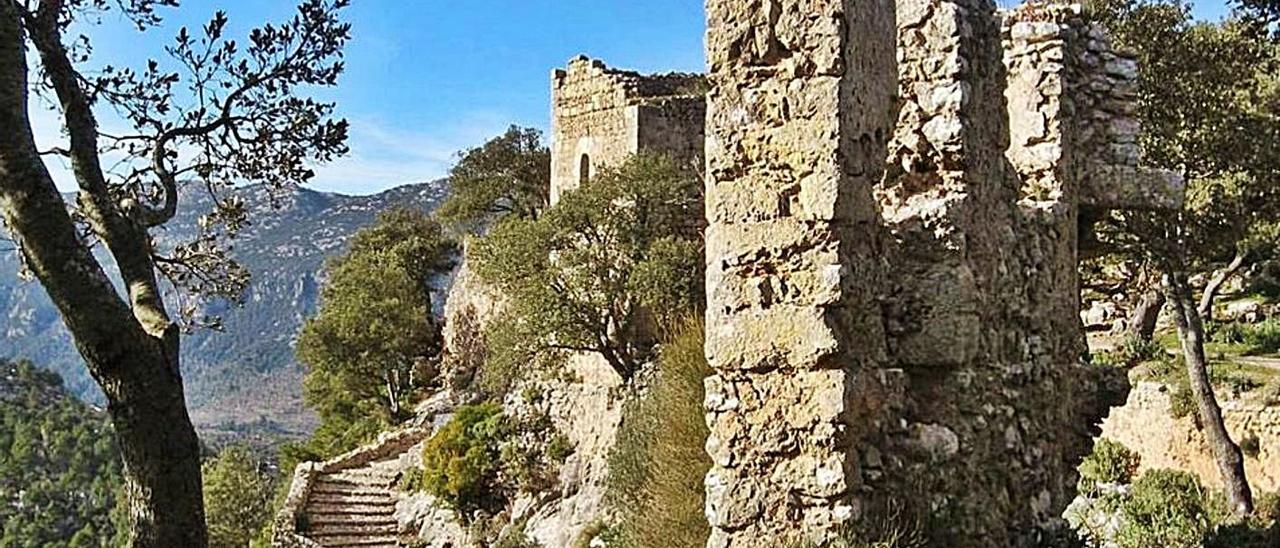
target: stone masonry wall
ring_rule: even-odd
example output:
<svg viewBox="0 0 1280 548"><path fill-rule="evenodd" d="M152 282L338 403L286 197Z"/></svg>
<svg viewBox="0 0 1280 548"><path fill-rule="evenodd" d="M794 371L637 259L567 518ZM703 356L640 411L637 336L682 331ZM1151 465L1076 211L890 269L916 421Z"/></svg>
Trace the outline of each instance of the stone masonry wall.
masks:
<svg viewBox="0 0 1280 548"><path fill-rule="evenodd" d="M782 546L798 531L826 532L859 516L861 479L857 441L862 438L861 401L874 390L884 349L882 327L868 291L882 272L874 259L876 241L871 186L883 170L884 146L891 126L893 18L882 3L830 0L743 2L736 0L708 0L707 54L711 81L707 119L707 357L717 373L706 381L706 405L711 433L706 446L715 464L707 477L707 515L713 530L708 546Z"/></svg>
<svg viewBox="0 0 1280 548"><path fill-rule="evenodd" d="M1139 168L1133 142L1128 65L1071 12L1031 5L998 17L990 0L708 0L707 228L707 356L716 373L706 384L712 470L706 480L712 547L781 546L798 534L821 541L848 525L857 530L891 515L917 515L937 546L1036 546L1074 496L1075 466L1089 448L1098 420L1121 394L1104 391L1096 372L1084 365L1077 270L1079 207L1160 207L1144 189L1175 189L1176 177Z"/></svg>
<svg viewBox="0 0 1280 548"><path fill-rule="evenodd" d="M588 179L601 168L618 164L641 150L650 150L672 154L679 162L701 163L705 106L699 76L680 74L647 75L611 69L599 61L580 57L571 61L566 69L554 71L552 78L552 164L551 199L554 204L565 190L576 188L583 178L584 156Z"/></svg>
<svg viewBox="0 0 1280 548"><path fill-rule="evenodd" d="M1024 197L1033 201L1049 195L1076 192L1083 207L1102 209L1167 208L1179 204L1183 195L1181 181L1171 172L1143 168L1137 138L1140 129L1136 111L1138 68L1133 54L1114 48L1100 26L1083 19L1078 5L1045 5L1032 3L1003 16L1004 53L1008 79L1007 97L1011 124L1010 160L1024 180ZM1067 180L1078 182L1078 191L1059 188Z"/></svg>

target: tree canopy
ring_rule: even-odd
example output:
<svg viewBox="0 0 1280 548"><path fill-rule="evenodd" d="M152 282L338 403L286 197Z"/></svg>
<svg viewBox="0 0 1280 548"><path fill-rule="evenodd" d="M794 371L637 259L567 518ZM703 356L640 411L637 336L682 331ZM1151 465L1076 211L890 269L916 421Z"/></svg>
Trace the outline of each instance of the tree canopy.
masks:
<svg viewBox="0 0 1280 548"><path fill-rule="evenodd" d="M305 323L297 343L297 355L308 368L304 383L305 400L320 416L322 423L312 442L318 456L328 456L349 449L386 426L405 420L412 400L423 389L436 383L438 356L441 348L440 327L432 314L431 279L451 269L456 248L443 234L441 226L419 210L395 209L381 214L375 224L354 235L348 252L330 262L319 313Z"/></svg>
<svg viewBox="0 0 1280 548"><path fill-rule="evenodd" d="M25 362L0 362L0 546L63 547L85 548L121 545L128 534L124 516L115 511L123 501L123 477L118 446L110 425L104 416L65 393L58 376Z"/></svg>
<svg viewBox="0 0 1280 548"><path fill-rule="evenodd" d="M1152 266L1163 275L1172 315L1178 330L1192 392L1232 510L1243 516L1253 512L1253 497L1245 474L1241 449L1229 436L1208 374L1203 317L1212 313L1212 298L1225 279L1239 269L1249 257L1273 245L1280 199L1276 186L1280 179L1275 167L1280 160L1280 149L1274 145L1280 134L1280 104L1276 76L1280 61L1280 43L1255 10L1238 11L1219 23L1194 22L1187 4L1178 0L1098 0L1091 3L1090 13L1108 27L1117 44L1135 51L1143 71L1139 92L1139 115L1143 125L1140 140L1150 164L1182 173L1187 185L1187 203L1174 212L1113 212L1102 225L1102 241L1113 246L1123 260ZM1190 274L1209 271L1224 263L1228 266L1206 284L1199 307L1194 300Z"/></svg>
<svg viewBox="0 0 1280 548"><path fill-rule="evenodd" d="M536 129L511 126L505 133L490 140L481 146L460 153L458 163L451 169L448 178L452 193L437 214L444 222L473 230L505 215L534 220L548 205L550 193L550 151L541 142L541 133Z"/></svg>
<svg viewBox="0 0 1280 548"><path fill-rule="evenodd" d="M246 548L255 540L272 518L272 480L261 468L261 464L247 448L232 446L202 464L205 503L210 545L216 548Z"/></svg>
<svg viewBox="0 0 1280 548"><path fill-rule="evenodd" d="M1187 185L1187 205L1174 219L1127 213L1114 216L1118 229L1104 228L1104 238L1138 260L1151 249L1152 232L1178 225L1178 235L1168 235L1182 242L1191 272L1209 271L1229 264L1236 255L1270 256L1280 229L1280 172L1275 169L1280 160L1280 80L1280 42L1251 11L1238 11L1219 23L1194 21L1188 5L1179 1L1099 0L1091 3L1091 13L1105 25L1118 44L1137 53L1142 72L1138 110L1143 127L1140 137L1147 163L1182 173Z"/></svg>
<svg viewBox="0 0 1280 548"><path fill-rule="evenodd" d="M197 306L181 307L175 317L164 299L162 277L180 293L202 298L238 300L248 278L229 253L230 241L246 223L251 209L227 193L236 185L258 181L277 191L309 181L314 175L310 166L346 152L347 122L334 117L335 105L309 97L312 87L334 85L343 70L342 53L351 31L340 15L348 0L302 0L292 18L253 29L242 42L227 36L229 16L219 10L199 29L180 28L159 59L95 60L90 35L95 25L108 21L127 22L142 32L161 23L164 8L177 8L178 0L0 0L0 156L0 214L25 265L54 301L90 372L103 389L122 454L133 544L145 547L206 547L198 440L186 408L179 352L182 327L201 324ZM206 192L217 207L200 222L201 233L191 241L158 246L155 232L173 219L179 207L179 193ZM31 121L32 95L51 99L62 121L63 143L43 151L37 147ZM78 191L70 202L58 189L42 158L51 154L69 159ZM100 244L112 258L118 286L92 250ZM115 118L124 129L109 133L103 121Z"/></svg>
<svg viewBox="0 0 1280 548"><path fill-rule="evenodd" d="M497 286L509 300L508 319L494 322L488 336L490 355L485 369L504 378L531 363L548 365L569 352L599 353L623 379L629 379L646 356L657 326L698 308L702 300L701 180L664 156L638 155L616 168L603 170L584 187L568 192L540 218L511 218L497 224L487 236L477 239L469 254L480 277Z"/></svg>

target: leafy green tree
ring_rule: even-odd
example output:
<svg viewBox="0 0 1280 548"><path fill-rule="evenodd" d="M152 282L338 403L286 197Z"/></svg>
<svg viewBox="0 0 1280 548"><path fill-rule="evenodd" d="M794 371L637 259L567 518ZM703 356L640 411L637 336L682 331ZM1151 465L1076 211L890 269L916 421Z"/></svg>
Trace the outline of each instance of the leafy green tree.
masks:
<svg viewBox="0 0 1280 548"><path fill-rule="evenodd" d="M431 280L452 268L456 246L443 235L442 227L424 213L409 209L397 209L382 213L374 225L355 234L347 253L328 264L328 279L322 291L320 312L305 323L297 343L297 355L308 368L304 382L304 395L309 405L318 412L322 424L310 443L310 457L326 457L354 447L384 427L401 422L410 416L407 406L424 389L436 383L436 367L441 346L440 327L432 315Z"/></svg>
<svg viewBox="0 0 1280 548"><path fill-rule="evenodd" d="M227 14L218 11L195 33L181 27L161 58L145 60L135 68L114 66L89 45L97 24L114 20L144 31L161 23L163 8L177 8L178 0L0 0L0 217L29 270L52 299L88 368L104 392L123 458L135 546L201 548L207 544L201 493L199 442L186 408L179 356L182 318L172 315L162 295L162 276L181 292L232 300L240 297L248 276L229 256L227 241L248 221L250 206L227 195L235 185L258 181L277 191L310 180L310 166L346 152L347 122L333 118L334 106L309 97L312 86L333 86L344 69L340 56L351 30L339 15L348 0L302 0L290 21L256 27L243 42L227 38ZM170 246L156 246L156 232L176 217L180 194L208 191L218 208L204 219L199 237ZM66 141L44 151L37 147L31 123L32 94L53 99ZM58 189L44 161L45 154L66 157L79 190L70 200ZM106 134L100 115L117 118L124 130ZM113 261L101 261L92 251L98 245ZM116 285L106 271L110 266L121 283Z"/></svg>
<svg viewBox="0 0 1280 548"><path fill-rule="evenodd" d="M601 355L623 380L630 379L647 355L656 326L695 310L702 301L701 180L664 156L638 155L616 168L603 170L587 186L567 193L539 218L509 218L497 224L487 236L477 239L469 253L479 277L496 286L508 299L507 318L493 323L486 337L491 354L482 374L509 379L532 364L551 365L566 352L592 352Z"/></svg>
<svg viewBox="0 0 1280 548"><path fill-rule="evenodd" d="M248 449L241 447L230 447L202 465L205 504L210 546L216 548L247 548L272 517L272 482L269 476L263 473L261 464Z"/></svg>
<svg viewBox="0 0 1280 548"><path fill-rule="evenodd" d="M127 515L112 512L123 502L123 479L119 450L110 424L104 415L89 408L64 391L59 377L25 362L12 363L2 362L0 366L0 546L61 547L102 547L122 545L128 537Z"/></svg>
<svg viewBox="0 0 1280 548"><path fill-rule="evenodd" d="M528 219L536 219L549 203L550 189L550 152L541 142L541 134L537 129L512 126L502 135L494 138L480 146L461 153L459 162L453 167L448 176L451 192L449 199L440 208L437 215L447 223L474 229L505 215Z"/></svg>
<svg viewBox="0 0 1280 548"><path fill-rule="evenodd" d="M1119 45L1136 51L1143 70L1138 109L1144 127L1140 138L1150 164L1179 171L1187 184L1187 200L1183 208L1172 213L1150 212L1114 213L1101 227L1101 239L1130 261L1151 266L1164 275L1167 299L1177 325L1192 392L1233 509L1242 515L1252 511L1252 494L1245 476L1241 452L1227 432L1208 376L1203 318L1212 312L1213 297L1222 285L1252 257L1272 250L1280 197L1274 190L1280 178L1274 166L1280 163L1280 148L1273 146L1280 134L1280 102L1275 79L1280 60L1280 45L1265 23L1242 11L1219 23L1194 22L1187 4L1174 0L1096 0L1090 11L1107 26ZM1215 271L1197 303L1190 281L1192 273Z"/></svg>

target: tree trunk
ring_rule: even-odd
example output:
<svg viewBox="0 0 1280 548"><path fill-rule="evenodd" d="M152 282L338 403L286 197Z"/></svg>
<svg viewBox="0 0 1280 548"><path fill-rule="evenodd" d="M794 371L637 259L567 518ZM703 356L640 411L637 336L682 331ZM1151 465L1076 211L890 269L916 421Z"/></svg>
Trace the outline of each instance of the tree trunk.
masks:
<svg viewBox="0 0 1280 548"><path fill-rule="evenodd" d="M1192 391L1196 399L1200 418L1204 428L1204 432L1218 466L1229 503L1236 515L1245 516L1253 512L1253 499L1246 477L1240 448L1230 437L1223 420L1222 413L1210 382L1204 348L1204 331L1202 321L1195 307L1191 290L1184 273L1177 269L1169 271L1169 301L1172 306L1178 329Z"/></svg>
<svg viewBox="0 0 1280 548"><path fill-rule="evenodd" d="M1159 314L1165 304L1166 300L1164 293L1158 290L1153 290L1145 293L1131 314L1129 320L1127 328L1129 336L1145 341L1152 341L1155 331Z"/></svg>
<svg viewBox="0 0 1280 548"><path fill-rule="evenodd" d="M100 369L117 369L124 372L104 385L114 385L116 390L108 392L108 410L119 439L125 466L125 477L134 546L151 548L180 546L203 547L207 545L201 480L199 443L186 409L181 377L173 374L178 364L167 360L157 343L151 353L141 349L126 349L128 363L105 365Z"/></svg>
<svg viewBox="0 0 1280 548"><path fill-rule="evenodd" d="M198 440L186 410L178 360L178 329L169 323L143 321L163 317L163 308L149 309L139 296L155 288L144 281L125 277L133 299L132 306L121 298L88 247L81 242L62 198L36 150L28 115L28 73L23 33L15 3L0 1L0 129L0 211L31 272L37 277L58 309L91 373L108 398L108 410L121 443L134 546L149 548L191 547L204 548L207 544L203 507ZM145 248L145 228L133 233ZM133 257L136 264L149 257Z"/></svg>
<svg viewBox="0 0 1280 548"><path fill-rule="evenodd" d="M1197 310L1201 318L1205 321L1213 320L1213 307L1214 301L1222 286L1241 270L1245 263L1248 253L1238 249L1231 262L1224 268L1216 272L1207 284L1200 300Z"/></svg>

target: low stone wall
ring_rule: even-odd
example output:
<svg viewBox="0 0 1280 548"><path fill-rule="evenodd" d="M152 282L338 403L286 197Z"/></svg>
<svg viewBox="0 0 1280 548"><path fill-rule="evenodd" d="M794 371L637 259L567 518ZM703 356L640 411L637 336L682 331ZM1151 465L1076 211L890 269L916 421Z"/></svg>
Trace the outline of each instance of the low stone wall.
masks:
<svg viewBox="0 0 1280 548"><path fill-rule="evenodd" d="M421 424L404 429L381 434L376 441L323 462L302 462L293 472L293 479L283 506L275 517L271 542L274 548L321 548L319 544L303 535L300 526L305 520L303 512L316 480L322 475L345 470L351 470L401 454L430 436L434 429L432 424ZM422 405L419 411L420 416L433 416L447 410L450 401L447 394L441 394Z"/></svg>
<svg viewBox="0 0 1280 548"><path fill-rule="evenodd" d="M1221 478L1204 435L1191 416L1176 418L1170 413L1172 389L1156 382L1139 382L1132 390L1125 405L1113 409L1102 425L1102 437L1121 443L1141 456L1140 469L1179 469L1195 473L1204 485L1221 489ZM1225 422L1232 439L1247 449L1245 457L1246 475L1255 493L1280 490L1280 408L1253 399L1230 399L1221 402Z"/></svg>

